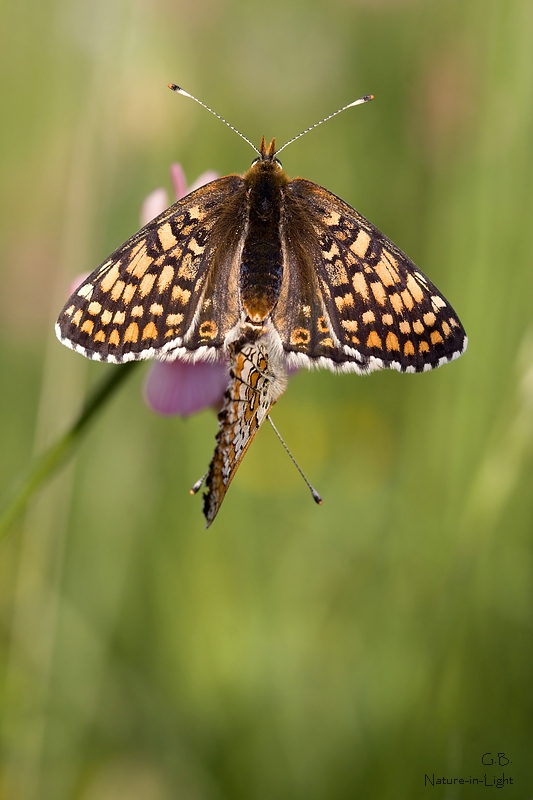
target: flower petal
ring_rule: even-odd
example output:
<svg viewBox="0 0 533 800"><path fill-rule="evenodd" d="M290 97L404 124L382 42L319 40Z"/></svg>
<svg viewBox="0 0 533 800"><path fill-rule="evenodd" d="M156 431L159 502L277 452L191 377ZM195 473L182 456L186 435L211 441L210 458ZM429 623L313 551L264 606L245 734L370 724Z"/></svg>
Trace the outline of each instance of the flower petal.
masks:
<svg viewBox="0 0 533 800"><path fill-rule="evenodd" d="M188 192L191 192L215 180L220 176L216 171L209 170L201 174L193 184L189 187Z"/></svg>
<svg viewBox="0 0 533 800"><path fill-rule="evenodd" d="M188 189L184 171L180 163L175 163L171 165L171 179L175 197L176 200L179 200L187 194L190 190Z"/></svg>
<svg viewBox="0 0 533 800"><path fill-rule="evenodd" d="M152 367L145 382L144 395L148 406L158 413L166 415L180 414L186 416L209 407L220 408L224 392L229 380L227 367L224 362L200 362L192 363L177 360L173 362L156 362Z"/></svg>
<svg viewBox="0 0 533 800"><path fill-rule="evenodd" d="M168 206L168 195L165 189L159 187L146 197L141 208L141 224L146 225L147 224L165 210Z"/></svg>
<svg viewBox="0 0 533 800"><path fill-rule="evenodd" d="M190 187L187 187L185 175L181 164L177 163L171 165L171 178L176 200L179 200L187 194L204 185L218 178L220 174L211 170L202 173Z"/></svg>
<svg viewBox="0 0 533 800"><path fill-rule="evenodd" d="M77 275L71 282L68 289L67 297L69 297L83 284L86 279L91 274L88 272L84 272Z"/></svg>

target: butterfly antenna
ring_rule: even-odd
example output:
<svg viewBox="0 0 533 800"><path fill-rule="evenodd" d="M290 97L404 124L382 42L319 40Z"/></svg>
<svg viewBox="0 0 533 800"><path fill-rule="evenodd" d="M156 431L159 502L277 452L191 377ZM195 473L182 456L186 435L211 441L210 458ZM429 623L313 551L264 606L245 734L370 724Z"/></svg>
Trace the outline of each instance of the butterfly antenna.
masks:
<svg viewBox="0 0 533 800"><path fill-rule="evenodd" d="M278 154L290 144L320 125L336 116L347 109L360 104L366 103L374 99L374 95L366 95L336 111L318 122L309 127L296 136L292 138L276 151L276 155Z"/></svg>
<svg viewBox="0 0 533 800"><path fill-rule="evenodd" d="M270 415L266 415L268 420L278 438L303 479L310 490L314 500L319 506L323 502L321 497L310 483L295 459L281 435L271 418Z"/></svg>
<svg viewBox="0 0 533 800"><path fill-rule="evenodd" d="M259 156L262 153L255 147L251 141L233 126L225 119L197 98L175 84L168 84L168 88L186 97L188 97L194 100L199 104L224 123L233 131L250 145Z"/></svg>
<svg viewBox="0 0 533 800"><path fill-rule="evenodd" d="M209 473L209 471L207 471L191 488L190 490L190 494L193 495L197 493L199 491L207 477Z"/></svg>

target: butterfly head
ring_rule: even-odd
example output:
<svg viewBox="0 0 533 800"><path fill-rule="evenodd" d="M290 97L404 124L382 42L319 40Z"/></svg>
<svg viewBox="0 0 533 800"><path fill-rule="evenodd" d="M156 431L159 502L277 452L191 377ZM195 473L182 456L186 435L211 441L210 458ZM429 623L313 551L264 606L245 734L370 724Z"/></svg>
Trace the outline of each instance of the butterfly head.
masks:
<svg viewBox="0 0 533 800"><path fill-rule="evenodd" d="M282 167L281 163L276 156L276 138L272 139L268 147L266 144L265 137L263 136L260 144L259 155L252 163L253 166L259 163L264 163L273 164L280 168Z"/></svg>

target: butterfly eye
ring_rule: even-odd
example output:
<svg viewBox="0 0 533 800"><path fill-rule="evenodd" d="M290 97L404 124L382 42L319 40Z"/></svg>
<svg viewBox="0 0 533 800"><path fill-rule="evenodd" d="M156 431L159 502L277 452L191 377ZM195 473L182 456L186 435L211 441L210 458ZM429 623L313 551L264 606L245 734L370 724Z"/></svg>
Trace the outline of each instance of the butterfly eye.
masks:
<svg viewBox="0 0 533 800"><path fill-rule="evenodd" d="M253 166L262 160L262 158L260 157L256 157L252 162L251 166Z"/></svg>
<svg viewBox="0 0 533 800"><path fill-rule="evenodd" d="M280 168L282 168L282 163L276 156L274 159L274 163Z"/></svg>

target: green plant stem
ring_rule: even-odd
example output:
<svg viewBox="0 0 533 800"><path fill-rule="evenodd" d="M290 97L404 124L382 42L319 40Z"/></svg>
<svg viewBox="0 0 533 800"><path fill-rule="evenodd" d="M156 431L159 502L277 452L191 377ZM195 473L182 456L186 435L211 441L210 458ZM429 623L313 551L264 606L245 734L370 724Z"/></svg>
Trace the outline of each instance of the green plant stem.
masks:
<svg viewBox="0 0 533 800"><path fill-rule="evenodd" d="M71 456L86 429L98 412L137 366L141 362L131 362L118 368L112 370L88 398L77 420L58 440L33 460L26 473L15 486L0 513L0 540L6 535L33 495Z"/></svg>

